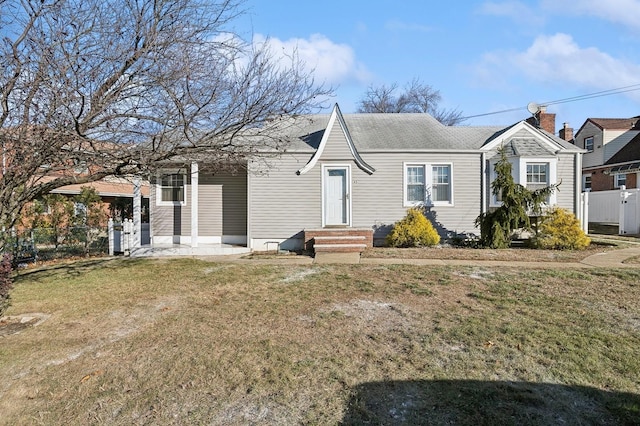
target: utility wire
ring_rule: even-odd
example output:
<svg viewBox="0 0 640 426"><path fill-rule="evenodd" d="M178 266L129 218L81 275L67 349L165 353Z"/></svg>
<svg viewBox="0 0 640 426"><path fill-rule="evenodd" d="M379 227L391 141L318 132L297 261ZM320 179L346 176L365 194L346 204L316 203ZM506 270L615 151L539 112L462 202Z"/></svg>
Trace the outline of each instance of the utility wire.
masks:
<svg viewBox="0 0 640 426"><path fill-rule="evenodd" d="M547 102L539 103L539 105L544 106L566 103L589 99L634 91L640 90L640 84L636 84L632 85L621 87L588 94L571 97ZM463 120L480 117L518 111L527 109L527 106L514 108L486 113L462 117L459 119Z"/></svg>

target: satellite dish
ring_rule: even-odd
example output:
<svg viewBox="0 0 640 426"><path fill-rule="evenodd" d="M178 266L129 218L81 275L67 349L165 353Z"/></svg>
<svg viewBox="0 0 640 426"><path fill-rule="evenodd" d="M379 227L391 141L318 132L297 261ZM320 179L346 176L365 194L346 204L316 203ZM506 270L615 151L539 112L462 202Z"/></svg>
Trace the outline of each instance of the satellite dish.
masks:
<svg viewBox="0 0 640 426"><path fill-rule="evenodd" d="M527 110L532 114L536 114L540 110L540 106L536 103L534 102L530 102L527 106Z"/></svg>

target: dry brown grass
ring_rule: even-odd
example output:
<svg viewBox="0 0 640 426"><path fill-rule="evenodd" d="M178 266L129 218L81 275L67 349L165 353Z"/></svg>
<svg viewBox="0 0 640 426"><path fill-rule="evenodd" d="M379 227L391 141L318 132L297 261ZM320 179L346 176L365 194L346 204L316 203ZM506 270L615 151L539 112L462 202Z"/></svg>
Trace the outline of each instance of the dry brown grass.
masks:
<svg viewBox="0 0 640 426"><path fill-rule="evenodd" d="M519 248L501 249L474 248L443 246L411 248L400 248L378 247L367 249L362 255L363 257L374 258L432 259L479 260L506 261L557 262L579 262L589 256L611 250L628 246L625 240L612 240L595 242L588 248L584 250L554 250Z"/></svg>
<svg viewBox="0 0 640 426"><path fill-rule="evenodd" d="M76 263L27 273L18 278L9 315L39 311L51 315L43 324L0 339L0 424L363 424L632 424L640 414L640 272L632 270L528 271L469 267L441 268L400 265L347 265L311 266L215 263L185 259L181 260L123 260Z"/></svg>

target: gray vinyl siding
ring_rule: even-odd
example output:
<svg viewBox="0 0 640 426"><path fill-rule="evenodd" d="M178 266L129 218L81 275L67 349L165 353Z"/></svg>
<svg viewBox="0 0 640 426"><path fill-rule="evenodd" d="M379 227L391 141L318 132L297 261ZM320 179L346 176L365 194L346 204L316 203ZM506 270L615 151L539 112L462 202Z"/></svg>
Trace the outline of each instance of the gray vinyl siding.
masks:
<svg viewBox="0 0 640 426"><path fill-rule="evenodd" d="M247 177L245 171L240 171L236 174L226 173L213 175L203 173L199 174L198 210L198 231L199 236L246 235L247 231ZM160 236L171 236L176 235L191 236L191 192L190 178L188 178L188 185L186 185L186 204L182 206L156 206L155 180L152 181L150 201L153 205L152 213L150 218L153 235Z"/></svg>
<svg viewBox="0 0 640 426"><path fill-rule="evenodd" d="M157 199L156 195L157 183L154 177L151 181L150 194L151 211L150 222L152 235L159 236L190 235L191 231L191 217L190 202L191 190L189 173L186 177L188 183L185 187L186 204L181 206L175 206L157 205Z"/></svg>
<svg viewBox="0 0 640 426"><path fill-rule="evenodd" d="M328 160L324 157L310 171L301 176L294 173L306 164L307 156L281 158L266 176L251 176L251 185L249 195L251 199L251 238L258 239L269 238L278 239L291 238L305 229L321 228L322 224L322 165L338 164L351 166L351 185L352 227L372 228L376 231L375 238L384 237L392 224L404 216L408 207L404 206L404 162L416 162L434 164L448 163L452 165L452 188L454 200L454 206L436 206L431 208L434 224L441 234L475 232L474 221L480 211L481 154L398 154L381 153L371 154L361 153L364 160L376 169L372 176L358 168L354 161Z"/></svg>
<svg viewBox="0 0 640 426"><path fill-rule="evenodd" d="M339 123L336 121L332 129L329 134L327 142L320 158L322 160L352 160L353 156L343 132Z"/></svg>
<svg viewBox="0 0 640 426"><path fill-rule="evenodd" d="M222 185L214 183L212 175L203 175L199 175L198 196L198 232L199 236L221 236L223 228L223 189Z"/></svg>
<svg viewBox="0 0 640 426"><path fill-rule="evenodd" d="M321 204L321 165L317 164L313 169L306 173L301 175L295 173L309 161L309 154L287 155L272 161L272 167L264 174L254 175L250 177L251 184L249 190L249 195L251 202L250 220L251 224L251 238L257 239L266 238L291 238L306 228L318 228L322 227Z"/></svg>
<svg viewBox="0 0 640 426"><path fill-rule="evenodd" d="M440 234L444 236L451 233L465 233L476 232L474 222L481 210L481 154L432 154L380 153L372 154L360 153L364 160L377 170L370 176L356 168L353 178L352 196L353 200L353 227L372 227L376 230L375 238L381 238L386 235L390 226L405 215L408 207L404 206L404 163L451 164L453 206L434 206L429 208L429 217Z"/></svg>
<svg viewBox="0 0 640 426"><path fill-rule="evenodd" d="M212 236L229 235L246 235L247 231L247 178L245 170L241 170L236 174L229 173L212 175L200 175L199 212L199 219L200 235Z"/></svg>
<svg viewBox="0 0 640 426"><path fill-rule="evenodd" d="M575 213L576 212L575 199L576 189L574 181L575 181L575 155L561 155L558 155L557 172L557 178L558 182L561 182L559 189L556 193L556 201L559 206ZM581 184L581 182L577 182L577 184Z"/></svg>

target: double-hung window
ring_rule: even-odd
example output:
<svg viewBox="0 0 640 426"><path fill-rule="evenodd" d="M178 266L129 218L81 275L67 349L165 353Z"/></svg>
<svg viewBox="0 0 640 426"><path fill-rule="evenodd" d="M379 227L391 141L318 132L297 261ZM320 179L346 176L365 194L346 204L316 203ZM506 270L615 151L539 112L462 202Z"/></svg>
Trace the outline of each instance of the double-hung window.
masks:
<svg viewBox="0 0 640 426"><path fill-rule="evenodd" d="M176 173L174 174L165 174L160 177L159 194L158 198L160 203L173 204L183 204L185 201L185 188L184 175Z"/></svg>
<svg viewBox="0 0 640 426"><path fill-rule="evenodd" d="M453 205L451 172L452 168L451 164L405 164L405 198L404 202L405 206L422 205Z"/></svg>
<svg viewBox="0 0 640 426"><path fill-rule="evenodd" d="M586 174L584 175L583 176L583 190L584 192L588 192L591 191L592 179L592 175L590 174Z"/></svg>
<svg viewBox="0 0 640 426"><path fill-rule="evenodd" d="M533 157L514 157L509 160L512 166L512 176L515 183L525 186L529 190L533 191L547 187L558 181L557 176L557 159L553 158L548 158L540 159ZM492 179L489 183L490 201L492 207L500 206L502 201L500 195L496 196L492 193L491 184L498 177L495 168L496 164L492 162L491 167ZM557 199L555 191L547 197L546 203L550 205L554 205Z"/></svg>
<svg viewBox="0 0 640 426"><path fill-rule="evenodd" d="M406 203L423 203L425 200L426 189L425 184L425 165L408 165L406 168Z"/></svg>
<svg viewBox="0 0 640 426"><path fill-rule="evenodd" d="M527 166L526 177L527 189L532 190L536 190L544 188L549 185L548 174L548 163L527 163L526 168Z"/></svg>
<svg viewBox="0 0 640 426"><path fill-rule="evenodd" d="M584 148L589 152L595 151L594 150L594 138L595 137L592 136L584 138Z"/></svg>
<svg viewBox="0 0 640 426"><path fill-rule="evenodd" d="M619 188L623 186L623 185L626 186L626 174L623 174L622 173L614 175L614 183L615 188Z"/></svg>

